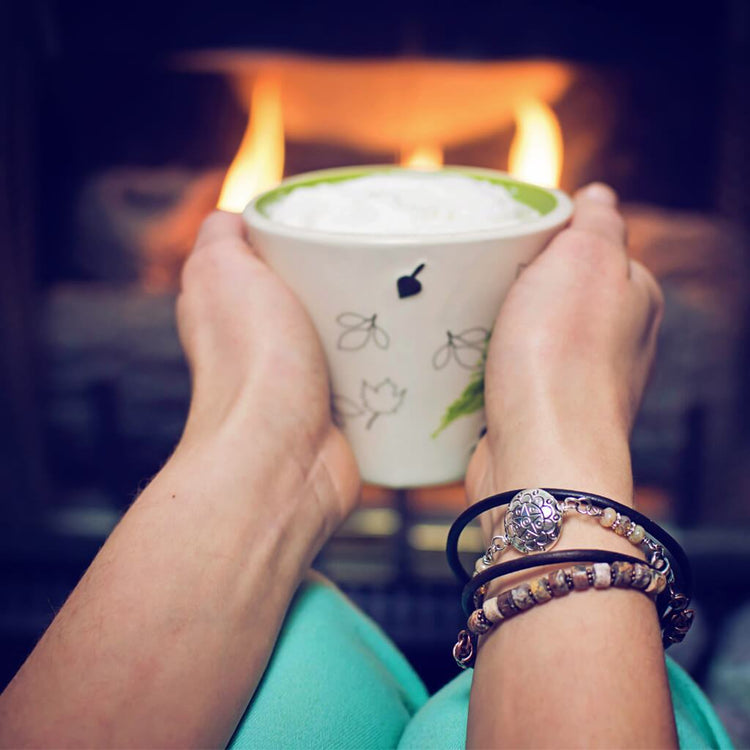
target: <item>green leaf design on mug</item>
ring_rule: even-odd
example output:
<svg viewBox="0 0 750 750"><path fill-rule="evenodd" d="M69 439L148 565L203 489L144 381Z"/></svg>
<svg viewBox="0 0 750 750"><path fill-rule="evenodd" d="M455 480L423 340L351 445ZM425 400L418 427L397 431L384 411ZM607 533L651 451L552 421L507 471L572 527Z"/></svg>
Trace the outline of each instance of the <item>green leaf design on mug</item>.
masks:
<svg viewBox="0 0 750 750"><path fill-rule="evenodd" d="M472 375L469 383L459 397L448 406L437 429L430 436L434 439L453 422L463 416L467 416L481 410L484 406L485 365L491 332L487 336L481 357L480 367Z"/></svg>

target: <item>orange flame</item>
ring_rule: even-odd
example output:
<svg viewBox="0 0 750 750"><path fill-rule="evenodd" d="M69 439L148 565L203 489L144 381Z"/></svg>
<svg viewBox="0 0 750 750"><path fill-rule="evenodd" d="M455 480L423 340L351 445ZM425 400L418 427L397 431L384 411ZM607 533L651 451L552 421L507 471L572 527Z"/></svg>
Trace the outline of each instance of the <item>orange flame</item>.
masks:
<svg viewBox="0 0 750 750"><path fill-rule="evenodd" d="M441 167L444 162L443 150L438 146L428 146L425 145L403 150L400 159L400 164L406 167L420 169L431 169Z"/></svg>
<svg viewBox="0 0 750 750"><path fill-rule="evenodd" d="M253 85L249 122L238 151L227 173L217 206L223 210L238 212L243 210L249 200L259 193L275 186L283 178L284 162L284 128L280 82L271 76L260 74Z"/></svg>
<svg viewBox="0 0 750 750"><path fill-rule="evenodd" d="M562 132L558 120L550 107L538 100L527 100L519 104L515 110L516 126L516 133L510 147L508 171L516 178L547 187L558 187L562 170L563 148Z"/></svg>

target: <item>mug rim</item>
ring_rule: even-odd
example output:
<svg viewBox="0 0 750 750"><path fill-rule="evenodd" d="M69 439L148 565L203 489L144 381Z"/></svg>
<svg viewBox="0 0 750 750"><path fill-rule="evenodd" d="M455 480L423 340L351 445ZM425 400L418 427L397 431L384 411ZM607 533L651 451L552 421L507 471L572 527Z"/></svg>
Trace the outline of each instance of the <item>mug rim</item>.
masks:
<svg viewBox="0 0 750 750"><path fill-rule="evenodd" d="M350 249L352 245L381 247L390 245L430 246L527 236L562 226L572 215L573 203L570 197L559 189L543 187L519 180L502 171L477 167L447 166L434 170L416 170L395 165L361 165L356 166L332 168L303 173L287 178L272 189L255 196L241 213L250 227L276 236L305 241L321 242L330 245L346 244ZM399 172L420 172L451 172L506 185L508 183L537 191L553 198L555 203L551 210L539 217L506 226L472 231L445 232L430 234L391 234L338 232L289 226L272 220L263 213L260 205L276 194L282 195L295 187L332 178L336 181L351 179L372 174Z"/></svg>

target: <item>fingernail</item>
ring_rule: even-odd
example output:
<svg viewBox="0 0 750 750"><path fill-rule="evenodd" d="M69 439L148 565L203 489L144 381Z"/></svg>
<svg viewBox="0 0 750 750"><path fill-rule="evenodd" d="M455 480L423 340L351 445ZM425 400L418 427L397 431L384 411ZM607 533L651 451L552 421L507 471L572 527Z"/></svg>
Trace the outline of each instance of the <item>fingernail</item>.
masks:
<svg viewBox="0 0 750 750"><path fill-rule="evenodd" d="M618 201L617 193L610 187L604 183L596 182L588 185L580 191L580 195L586 199L606 204L612 206L616 206Z"/></svg>

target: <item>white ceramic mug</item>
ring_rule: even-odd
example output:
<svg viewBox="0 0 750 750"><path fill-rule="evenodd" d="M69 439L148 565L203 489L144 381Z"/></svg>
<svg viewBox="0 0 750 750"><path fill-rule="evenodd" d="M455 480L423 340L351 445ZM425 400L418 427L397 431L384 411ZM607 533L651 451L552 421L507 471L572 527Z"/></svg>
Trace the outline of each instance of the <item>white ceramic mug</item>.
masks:
<svg viewBox="0 0 750 750"><path fill-rule="evenodd" d="M504 297L516 277L570 218L573 203L564 193L519 182L505 173L476 168L443 168L447 171L505 186L515 199L538 210L540 217L496 229L451 234L403 236L335 233L287 226L269 219L267 207L298 187L345 180L371 174L399 172L399 167L353 167L303 174L284 181L277 188L254 199L244 211L251 241L265 261L284 279L305 306L319 333L329 363L334 417L352 445L364 481L398 488L447 483L461 479L484 424L483 401L483 369L487 340Z"/></svg>

